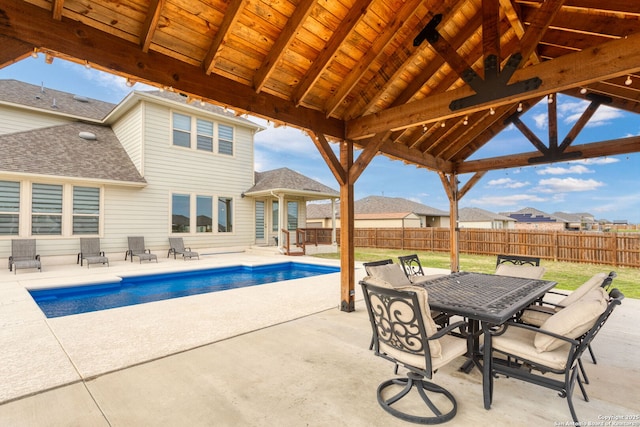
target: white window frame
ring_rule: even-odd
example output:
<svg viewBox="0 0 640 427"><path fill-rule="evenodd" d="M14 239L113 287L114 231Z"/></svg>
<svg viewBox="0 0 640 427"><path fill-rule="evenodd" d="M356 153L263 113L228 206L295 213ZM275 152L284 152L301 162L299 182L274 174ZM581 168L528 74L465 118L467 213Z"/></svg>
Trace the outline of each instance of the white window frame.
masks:
<svg viewBox="0 0 640 427"><path fill-rule="evenodd" d="M232 124L220 122L199 116L185 113L180 111L172 110L170 113L171 128L170 141L170 146L178 149L191 150L212 155L229 158L235 157L237 149L237 127ZM203 135L211 138L212 149L208 150L202 149L198 147L198 137L202 136L198 130L198 121L212 123L212 135ZM220 136L221 126L227 127L231 129L232 137L229 142L231 146L231 154L220 152ZM182 116L190 118L190 128L188 132L184 130L175 128L174 123L174 118L176 114ZM178 145L174 143L174 133L177 132L189 133L189 146Z"/></svg>

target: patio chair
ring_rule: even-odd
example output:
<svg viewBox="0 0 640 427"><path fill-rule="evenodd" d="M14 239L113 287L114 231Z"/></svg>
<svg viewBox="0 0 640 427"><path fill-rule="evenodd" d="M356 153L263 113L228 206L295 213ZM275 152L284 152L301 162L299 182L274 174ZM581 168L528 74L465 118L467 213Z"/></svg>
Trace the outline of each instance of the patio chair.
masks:
<svg viewBox="0 0 640 427"><path fill-rule="evenodd" d="M181 254L184 260L195 257L199 258L199 253L191 251L191 248L184 248L183 238L179 237L169 237L170 248L167 257L173 254L175 260L177 254Z"/></svg>
<svg viewBox="0 0 640 427"><path fill-rule="evenodd" d="M157 256L151 253L150 250L145 248L144 237L134 236L136 237L128 237L128 249L125 255L125 262L129 255L132 263L134 256L139 258L140 264L144 260L155 260L157 263Z"/></svg>
<svg viewBox="0 0 640 427"><path fill-rule="evenodd" d="M393 260L391 259L384 259L382 260L374 261L363 263L366 273L368 276L372 276L372 272L371 267L374 267L384 265L393 264Z"/></svg>
<svg viewBox="0 0 640 427"><path fill-rule="evenodd" d="M89 269L90 264L107 264L109 267L109 259L105 255L105 254L100 248L100 242L99 238L80 238L80 251L77 256L77 265L79 262L82 267L85 260Z"/></svg>
<svg viewBox="0 0 640 427"><path fill-rule="evenodd" d="M373 332L373 350L376 355L407 369L406 377L396 378L385 381L378 386L377 399L382 408L392 415L406 421L425 424L435 424L451 420L457 412L457 403L453 394L441 386L429 381L437 370L459 357L467 354L467 340L449 335L452 330L465 327L465 322L460 321L438 330L430 315L427 292L424 288L413 286L411 290L399 290L372 284L362 280L361 284ZM415 389L426 405L409 412L408 407L402 408L402 404L393 406Z"/></svg>
<svg viewBox="0 0 640 427"><path fill-rule="evenodd" d="M593 293L593 298L585 298L550 316L540 328L512 321L508 322L496 331L485 327L485 347L483 381L483 389L485 408L489 409L492 403L494 378L500 375L525 381L557 391L561 397L566 397L574 424L580 426L572 400L573 392L577 381L586 402L588 398L580 377L579 364L580 357L600 330L616 306L621 304L624 295L617 289L613 289L609 295L600 287L600 297ZM550 376L549 373L557 374L559 377Z"/></svg>
<svg viewBox="0 0 640 427"><path fill-rule="evenodd" d="M12 253L8 260L9 271L13 270L16 275L18 268L36 268L41 272L41 266L40 255L36 254L36 239L12 239Z"/></svg>
<svg viewBox="0 0 640 427"><path fill-rule="evenodd" d="M618 275L612 271L608 275L605 273L597 273L590 278L568 295L554 290L550 291L545 294L565 295L565 297L556 303L543 299L539 302L534 303L523 311L519 319L520 322L539 327L551 316L588 295L593 289L601 288L606 291L610 289L613 279ZM588 350L593 363L596 364L597 360L590 344ZM588 379L583 368L583 376L588 384Z"/></svg>
<svg viewBox="0 0 640 427"><path fill-rule="evenodd" d="M422 267L421 263L417 254L410 254L412 255L400 256L398 258L399 262L403 269L405 274L410 281L414 284L420 284L425 282L442 276L442 274L432 275L425 275L424 271Z"/></svg>

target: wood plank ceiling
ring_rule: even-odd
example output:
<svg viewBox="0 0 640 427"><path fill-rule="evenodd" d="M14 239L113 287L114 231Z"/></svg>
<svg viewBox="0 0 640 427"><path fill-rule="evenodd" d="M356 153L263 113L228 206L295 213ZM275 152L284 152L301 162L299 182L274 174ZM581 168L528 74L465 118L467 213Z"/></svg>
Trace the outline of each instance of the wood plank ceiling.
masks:
<svg viewBox="0 0 640 427"><path fill-rule="evenodd" d="M35 52L68 59L234 109L307 130L322 152L328 141L350 140L371 157L377 153L447 174L473 172L581 157L591 157L639 151L640 140L636 137L573 147L573 140L599 105L607 104L630 112L640 112L640 2L633 0L205 0L0 0L0 66L4 66ZM548 94L563 93L592 102L570 134L557 140L554 106L549 106L550 133L548 142L537 139L517 117ZM512 122L532 141L532 152L514 156L468 161L469 157Z"/></svg>

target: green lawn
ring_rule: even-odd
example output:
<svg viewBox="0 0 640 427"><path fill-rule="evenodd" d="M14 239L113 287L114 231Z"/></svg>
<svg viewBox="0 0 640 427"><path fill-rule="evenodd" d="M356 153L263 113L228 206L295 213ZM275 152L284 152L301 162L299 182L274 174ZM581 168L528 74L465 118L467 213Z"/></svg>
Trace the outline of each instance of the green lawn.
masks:
<svg viewBox="0 0 640 427"><path fill-rule="evenodd" d="M640 269L635 268L615 267L604 265L569 263L565 262L557 262L542 260L540 264L546 268L544 279L556 281L559 289L573 290L596 273L614 271L618 274L612 285L619 289L628 298L640 298ZM355 248L355 260L364 262L390 258L397 262L397 256L417 253L424 267L450 268L449 253L433 252L411 252L399 250L376 249L370 248ZM471 271L491 273L495 272L495 256L487 256L460 254L460 270ZM334 259L339 259L339 254L317 254L318 257Z"/></svg>

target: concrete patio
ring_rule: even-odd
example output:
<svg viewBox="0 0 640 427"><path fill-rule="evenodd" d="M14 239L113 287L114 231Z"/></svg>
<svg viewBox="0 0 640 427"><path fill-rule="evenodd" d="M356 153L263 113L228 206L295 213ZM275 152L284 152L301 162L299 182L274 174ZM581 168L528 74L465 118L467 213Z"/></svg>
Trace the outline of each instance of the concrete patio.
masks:
<svg viewBox="0 0 640 427"><path fill-rule="evenodd" d="M112 259L111 267L93 266L89 269L66 263L44 266L44 272L0 272L0 346L0 426L330 426L382 426L411 425L386 414L376 402L375 391L379 383L393 376L393 365L369 352L370 327L358 285L356 289L356 312L339 312L339 273L51 319L46 319L24 288L96 282L120 275L289 260L338 265L334 262L308 257L291 258L250 252L208 255L196 262L159 258L160 263L133 263ZM596 366L585 356L585 365L592 383L587 388L591 402L585 403L577 392L573 398L582 425L607 425L606 421L640 424L640 420L625 418L639 415L636 384L640 383L640 332L633 326L640 323L640 300L625 299L593 344L599 362ZM454 393L458 401L458 415L447 425L573 425L566 401L552 391L511 379L497 379L493 407L488 411L482 407L481 375L476 369L469 374L458 371L462 358L435 374L434 380ZM357 266L357 278L364 276L363 269Z"/></svg>

